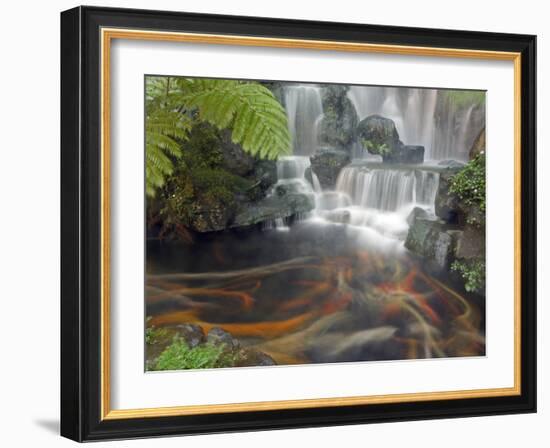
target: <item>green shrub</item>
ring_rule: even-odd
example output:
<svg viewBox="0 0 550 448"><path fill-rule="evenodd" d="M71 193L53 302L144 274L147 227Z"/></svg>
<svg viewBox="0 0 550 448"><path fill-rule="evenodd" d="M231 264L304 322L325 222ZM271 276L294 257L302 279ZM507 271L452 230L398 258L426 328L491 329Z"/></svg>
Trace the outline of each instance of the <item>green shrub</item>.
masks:
<svg viewBox="0 0 550 448"><path fill-rule="evenodd" d="M485 154L481 153L472 160L455 175L451 178L449 192L456 194L467 206L477 206L481 212L485 212L486 206L486 171Z"/></svg>
<svg viewBox="0 0 550 448"><path fill-rule="evenodd" d="M162 201L161 214L165 225L180 224L189 225L197 208L216 209L230 208L234 205L236 196L246 194L253 182L249 179L233 174L225 168L219 133L213 126L201 123L193 128L187 141L182 144L182 155L175 163L174 173L168 178L167 183L161 194Z"/></svg>
<svg viewBox="0 0 550 448"><path fill-rule="evenodd" d="M235 356L229 351L227 351L224 344L214 345L207 343L190 348L183 339L176 337L173 341L159 356L150 369L159 371L164 370L173 370L196 369L210 368L233 367L235 363Z"/></svg>
<svg viewBox="0 0 550 448"><path fill-rule="evenodd" d="M149 345L153 345L163 341L163 340L167 338L168 334L167 329L163 328L157 328L153 326L150 326L145 329L145 343ZM150 316L147 320L148 321L150 320Z"/></svg>
<svg viewBox="0 0 550 448"><path fill-rule="evenodd" d="M451 270L460 274L465 283L464 286L467 292L473 292L482 293L485 288L485 278L486 266L484 260L472 260L468 261L456 260L451 264Z"/></svg>

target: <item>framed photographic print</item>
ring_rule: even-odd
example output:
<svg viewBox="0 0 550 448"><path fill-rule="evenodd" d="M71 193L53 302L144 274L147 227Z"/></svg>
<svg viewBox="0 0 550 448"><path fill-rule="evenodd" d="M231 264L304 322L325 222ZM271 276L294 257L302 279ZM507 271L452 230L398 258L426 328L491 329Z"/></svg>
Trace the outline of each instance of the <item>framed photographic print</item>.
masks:
<svg viewBox="0 0 550 448"><path fill-rule="evenodd" d="M62 325L61 434L77 441L532 412L536 411L536 345L535 36L86 7L80 7L61 13Z"/></svg>

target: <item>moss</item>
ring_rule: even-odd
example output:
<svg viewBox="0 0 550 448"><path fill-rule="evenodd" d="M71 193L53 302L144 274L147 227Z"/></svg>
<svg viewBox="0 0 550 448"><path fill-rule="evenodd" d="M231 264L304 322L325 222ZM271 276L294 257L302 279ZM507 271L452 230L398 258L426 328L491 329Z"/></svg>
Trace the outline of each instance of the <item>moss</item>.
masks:
<svg viewBox="0 0 550 448"><path fill-rule="evenodd" d="M176 336L173 341L159 356L153 364L148 367L149 370L154 370L158 371L165 370L174 370L197 369L210 368L233 367L235 364L235 357L231 352L227 350L224 344L217 345L209 344L203 344L190 348L184 340Z"/></svg>
<svg viewBox="0 0 550 448"><path fill-rule="evenodd" d="M451 266L451 270L460 274L460 275L464 281L464 286L467 292L471 292L482 293L485 288L486 265L484 260L455 260Z"/></svg>
<svg viewBox="0 0 550 448"><path fill-rule="evenodd" d="M363 139L362 142L363 147L370 153L373 154L377 154L383 156L387 155L391 152L390 147L385 143L382 144L378 144L370 140Z"/></svg>
<svg viewBox="0 0 550 448"><path fill-rule="evenodd" d="M485 153L480 153L455 175L451 178L450 183L449 191L455 194L468 206L473 206L478 207L483 214L486 208L486 172Z"/></svg>
<svg viewBox="0 0 550 448"><path fill-rule="evenodd" d="M163 206L160 213L166 226L182 224L189 226L199 210L218 210L223 214L234 207L238 195L246 196L254 183L251 180L231 173L224 166L224 155L221 148L219 132L210 125L202 124L195 127L189 136L189 140L182 145L182 157L176 161L175 169L163 191Z"/></svg>

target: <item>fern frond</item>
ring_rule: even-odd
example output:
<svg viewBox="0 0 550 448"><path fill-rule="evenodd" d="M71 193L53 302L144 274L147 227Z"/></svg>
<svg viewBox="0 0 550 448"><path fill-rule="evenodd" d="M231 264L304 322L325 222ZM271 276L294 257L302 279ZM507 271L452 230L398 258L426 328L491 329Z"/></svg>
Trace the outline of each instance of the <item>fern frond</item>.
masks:
<svg viewBox="0 0 550 448"><path fill-rule="evenodd" d="M272 159L289 154L291 149L291 140L285 111L278 101L267 88L257 83L247 83L231 80L203 79L195 79L190 82L184 84L187 92L181 96L181 101L191 107L196 107L202 120L206 121L221 129L229 127L232 131L232 141L241 145L244 150L255 156Z"/></svg>

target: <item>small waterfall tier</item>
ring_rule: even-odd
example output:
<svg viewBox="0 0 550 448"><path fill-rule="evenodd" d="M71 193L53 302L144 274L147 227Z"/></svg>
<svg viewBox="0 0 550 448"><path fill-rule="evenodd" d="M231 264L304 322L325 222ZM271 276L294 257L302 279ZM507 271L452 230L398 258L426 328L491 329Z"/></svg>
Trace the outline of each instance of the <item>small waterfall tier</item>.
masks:
<svg viewBox="0 0 550 448"><path fill-rule="evenodd" d="M336 190L346 194L351 198L353 205L383 211L398 211L404 207L416 204L429 208L433 207L438 186L439 174L432 171L416 169L375 168L367 166L348 166L341 171L337 181Z"/></svg>
<svg viewBox="0 0 550 448"><path fill-rule="evenodd" d="M323 113L323 109L321 95L321 88L313 85L299 84L285 87L284 94L285 107L288 119L290 133L292 137L294 150L294 155L303 156L308 156L313 154L318 148L318 124Z"/></svg>

